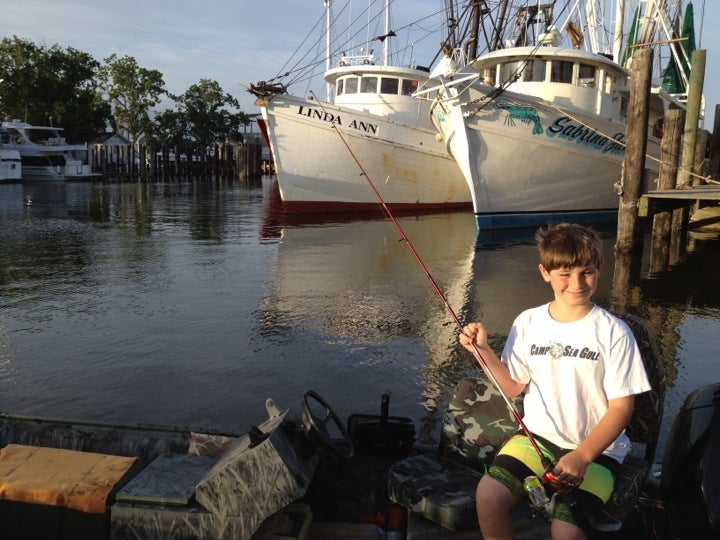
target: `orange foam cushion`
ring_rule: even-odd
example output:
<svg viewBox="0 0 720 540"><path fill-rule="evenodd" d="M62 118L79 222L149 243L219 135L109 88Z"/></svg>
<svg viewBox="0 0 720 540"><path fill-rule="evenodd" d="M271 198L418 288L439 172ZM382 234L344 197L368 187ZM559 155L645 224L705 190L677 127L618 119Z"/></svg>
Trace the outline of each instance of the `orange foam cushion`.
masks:
<svg viewBox="0 0 720 540"><path fill-rule="evenodd" d="M42 504L78 510L88 513L105 513L110 493L119 481L137 461L137 458L131 458L68 450L10 444L0 450L0 500Z"/></svg>

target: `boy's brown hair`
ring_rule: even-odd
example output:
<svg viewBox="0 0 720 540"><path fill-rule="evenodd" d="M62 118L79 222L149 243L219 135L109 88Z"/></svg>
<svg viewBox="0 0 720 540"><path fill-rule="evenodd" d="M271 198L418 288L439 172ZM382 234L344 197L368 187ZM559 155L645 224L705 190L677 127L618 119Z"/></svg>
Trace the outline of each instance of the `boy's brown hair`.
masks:
<svg viewBox="0 0 720 540"><path fill-rule="evenodd" d="M549 272L555 269L592 265L600 270L603 264L603 258L601 241L596 232L589 228L577 224L559 223L538 230L535 237L540 258L540 263Z"/></svg>

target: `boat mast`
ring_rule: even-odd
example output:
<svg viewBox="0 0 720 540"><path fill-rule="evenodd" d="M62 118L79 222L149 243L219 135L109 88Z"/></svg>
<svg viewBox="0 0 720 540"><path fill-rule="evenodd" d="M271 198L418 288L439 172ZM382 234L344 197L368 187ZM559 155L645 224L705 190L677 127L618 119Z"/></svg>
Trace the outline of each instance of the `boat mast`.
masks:
<svg viewBox="0 0 720 540"><path fill-rule="evenodd" d="M390 17L390 13L389 0L386 0L385 5L385 38L383 41L383 64L387 67L389 60L389 49Z"/></svg>
<svg viewBox="0 0 720 540"><path fill-rule="evenodd" d="M326 11L326 71L331 70L331 0L324 0ZM330 101L331 98L332 86L329 80L326 84L326 101Z"/></svg>
<svg viewBox="0 0 720 540"><path fill-rule="evenodd" d="M613 61L619 64L621 63L621 54L623 43L623 30L624 22L625 0L616 0L616 16L614 33L613 44Z"/></svg>

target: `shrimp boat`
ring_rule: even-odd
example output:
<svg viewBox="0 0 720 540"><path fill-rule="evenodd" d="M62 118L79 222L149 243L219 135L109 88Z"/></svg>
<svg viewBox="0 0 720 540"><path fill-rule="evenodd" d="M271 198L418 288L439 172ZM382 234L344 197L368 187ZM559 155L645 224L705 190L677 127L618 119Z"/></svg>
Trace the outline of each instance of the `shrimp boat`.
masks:
<svg viewBox="0 0 720 540"><path fill-rule="evenodd" d="M428 81L429 69L411 63L403 66L390 64L390 42L397 35L389 26L389 5L385 1L385 34L374 39L383 43L383 52L380 58L368 45L352 55L332 47L327 39L325 82L327 88L324 102L315 96L303 97L287 94L287 85L276 80L251 84L249 88L261 110L260 126L273 159L284 211L289 212L378 212L378 198L368 184L367 177L371 180L388 206L397 211L470 209L471 196L462 174L443 144L436 140L436 131L430 119L429 110L432 102L429 97L417 98L412 95ZM327 34L330 35L332 17L331 2L326 0ZM363 174L353 162L353 157L363 167Z"/></svg>
<svg viewBox="0 0 720 540"><path fill-rule="evenodd" d="M679 37L673 31L680 16L680 2L657 0L644 2L604 1L576 2L515 2L515 25L508 24L506 46L466 61L460 52L446 58L447 70L438 76L437 96L431 108L432 119L447 148L460 167L470 189L479 229L531 226L562 220L593 222L616 218L619 201L622 163L624 159L630 84L630 63L634 44L649 46L658 43L679 43ZM672 88L658 79L653 80L649 106L648 137L644 184L649 187L658 177L663 116L669 108L684 108L688 72L678 73L682 89ZM670 46L670 63L674 66L690 66L687 48ZM632 23L631 38L624 52L621 45L627 41L624 22ZM692 34L680 43L695 43Z"/></svg>

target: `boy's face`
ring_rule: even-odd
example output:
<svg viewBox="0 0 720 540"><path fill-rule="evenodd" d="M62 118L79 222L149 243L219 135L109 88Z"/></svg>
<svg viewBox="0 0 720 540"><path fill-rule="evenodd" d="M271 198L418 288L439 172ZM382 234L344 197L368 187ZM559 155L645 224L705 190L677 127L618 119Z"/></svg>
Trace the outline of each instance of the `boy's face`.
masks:
<svg viewBox="0 0 720 540"><path fill-rule="evenodd" d="M543 277L551 286L555 296L555 300L568 306L580 306L589 304L592 296L596 291L600 274L600 269L593 264L568 268L560 268L549 271L541 264L539 266L540 272Z"/></svg>

